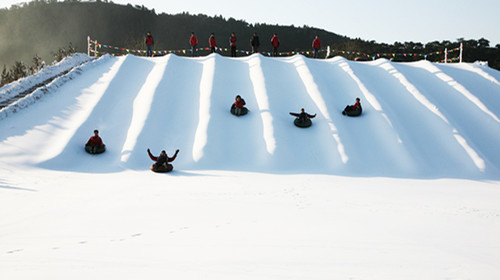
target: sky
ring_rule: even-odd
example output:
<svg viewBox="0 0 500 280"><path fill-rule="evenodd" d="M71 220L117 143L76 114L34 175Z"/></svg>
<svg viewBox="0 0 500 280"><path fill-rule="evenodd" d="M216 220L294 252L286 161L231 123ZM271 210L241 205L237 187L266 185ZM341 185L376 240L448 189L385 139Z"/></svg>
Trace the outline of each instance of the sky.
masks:
<svg viewBox="0 0 500 280"><path fill-rule="evenodd" d="M227 19L231 17L251 23L262 23L301 26L305 25L322 29L344 36L382 43L407 42L411 41L424 43L447 40L455 41L459 38L474 39L487 38L490 42L490 47L500 43L500 0L422 0L418 1L398 0L343 0L322 0L312 1L282 0L224 1L216 0L212 1L198 0L183 1L147 0L111 0L115 3L122 4L143 5L149 9L154 9L158 13L175 14L185 12L192 14L221 15ZM9 7L13 4L27 1L13 0L0 0L0 7Z"/></svg>

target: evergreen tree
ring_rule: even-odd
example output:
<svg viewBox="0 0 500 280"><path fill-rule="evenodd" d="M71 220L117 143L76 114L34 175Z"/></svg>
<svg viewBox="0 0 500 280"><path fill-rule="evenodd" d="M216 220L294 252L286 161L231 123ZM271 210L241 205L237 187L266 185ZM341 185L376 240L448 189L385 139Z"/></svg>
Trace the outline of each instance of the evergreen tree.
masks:
<svg viewBox="0 0 500 280"><path fill-rule="evenodd" d="M1 75L0 86L2 86L11 82L10 72L8 71L6 66L4 65Z"/></svg>
<svg viewBox="0 0 500 280"><path fill-rule="evenodd" d="M10 76L13 82L21 78L28 76L29 73L28 68L23 61L16 61L14 65L11 69L10 72Z"/></svg>

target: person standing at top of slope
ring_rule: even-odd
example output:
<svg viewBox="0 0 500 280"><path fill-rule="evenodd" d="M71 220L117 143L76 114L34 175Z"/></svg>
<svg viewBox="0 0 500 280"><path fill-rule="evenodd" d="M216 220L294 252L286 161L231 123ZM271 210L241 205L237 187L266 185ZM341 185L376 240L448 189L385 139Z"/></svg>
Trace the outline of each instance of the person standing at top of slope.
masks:
<svg viewBox="0 0 500 280"><path fill-rule="evenodd" d="M357 116L361 115L362 111L362 108L360 103L360 99L359 96L356 100L355 104L351 106L350 105L346 106L343 112L341 113L344 115L353 116Z"/></svg>
<svg viewBox="0 0 500 280"><path fill-rule="evenodd" d="M195 32L191 32L190 43L192 55L193 57L196 56L196 48L198 44L198 40L194 33Z"/></svg>
<svg viewBox="0 0 500 280"><path fill-rule="evenodd" d="M154 43L154 40L150 32L147 32L147 35L145 41L146 46L147 50L146 54L148 58L149 57L153 57L152 56L153 51L152 51Z"/></svg>
<svg viewBox="0 0 500 280"><path fill-rule="evenodd" d="M94 130L94 136L90 137L90 138L86 144L85 146L85 150L90 153L93 154L101 153L104 152L105 148L105 146L100 136L99 137L99 132L96 128L96 130Z"/></svg>
<svg viewBox="0 0 500 280"><path fill-rule="evenodd" d="M313 58L318 58L319 56L319 51L321 47L321 43L318 34L313 41L312 45L313 51Z"/></svg>
<svg viewBox="0 0 500 280"><path fill-rule="evenodd" d="M148 154L151 159L152 160L157 162L152 165L151 166L151 170L155 172L168 172L173 170L173 165L169 164L169 162L171 162L175 160L179 152L179 149L177 149L173 157L169 158L164 149L157 158L155 156L151 154L150 149L147 149Z"/></svg>
<svg viewBox="0 0 500 280"><path fill-rule="evenodd" d="M231 35L229 39L230 48L231 52L231 57L236 57L236 39L234 31L232 34L231 32Z"/></svg>
<svg viewBox="0 0 500 280"><path fill-rule="evenodd" d="M259 37L258 37L257 33L254 33L251 39L250 38L250 42L252 50L252 54L258 52L258 49L260 45Z"/></svg>
<svg viewBox="0 0 500 280"><path fill-rule="evenodd" d="M211 37L210 35L209 40L210 53L215 53L217 45L216 46L216 41L214 33L211 33Z"/></svg>
<svg viewBox="0 0 500 280"><path fill-rule="evenodd" d="M273 53L271 54L275 57L279 56L278 55L278 48L279 44L280 44L278 36L277 38L277 33L274 33L273 37L271 39L271 44L273 48Z"/></svg>

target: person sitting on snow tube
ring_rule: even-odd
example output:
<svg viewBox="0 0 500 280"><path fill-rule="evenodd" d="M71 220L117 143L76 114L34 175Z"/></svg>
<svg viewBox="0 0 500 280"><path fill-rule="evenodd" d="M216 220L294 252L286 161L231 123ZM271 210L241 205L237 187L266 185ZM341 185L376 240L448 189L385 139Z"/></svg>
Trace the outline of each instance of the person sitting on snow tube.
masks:
<svg viewBox="0 0 500 280"><path fill-rule="evenodd" d="M354 105L350 106L351 105L346 106L346 107L342 113L343 115L352 116L357 116L361 115L362 111L362 108L360 102L360 97L356 98L356 102Z"/></svg>
<svg viewBox="0 0 500 280"><path fill-rule="evenodd" d="M150 149L147 149L147 151L151 159L152 160L157 162L152 165L151 166L151 170L155 172L169 172L173 170L173 165L172 165L167 162L171 162L175 160L179 151L178 148L176 151L173 157L169 158L164 149L158 157L153 156L150 151Z"/></svg>
<svg viewBox="0 0 500 280"><path fill-rule="evenodd" d="M246 103L245 100L239 95L237 95L234 102L231 107L231 113L237 116L245 115L248 111L248 109L243 106L247 104Z"/></svg>
<svg viewBox="0 0 500 280"><path fill-rule="evenodd" d="M312 121L310 119L314 118L316 115L317 114L311 115L305 112L304 108L301 108L301 113L294 113L290 112L290 115L294 116L297 118L294 120L294 124L299 127L308 127L312 125Z"/></svg>
<svg viewBox="0 0 500 280"><path fill-rule="evenodd" d="M98 134L100 132L96 129L95 131L94 129L94 136L90 137L90 138L86 144L85 147L85 149L88 153L93 154L97 154L101 153L105 151L105 145L104 145L102 140Z"/></svg>

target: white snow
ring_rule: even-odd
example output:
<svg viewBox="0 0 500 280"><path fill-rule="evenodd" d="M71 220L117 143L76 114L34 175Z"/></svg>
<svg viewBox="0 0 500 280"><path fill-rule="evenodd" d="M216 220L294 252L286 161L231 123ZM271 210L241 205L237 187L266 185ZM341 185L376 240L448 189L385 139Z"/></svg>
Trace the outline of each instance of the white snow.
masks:
<svg viewBox="0 0 500 280"><path fill-rule="evenodd" d="M172 55L156 58L107 56L94 60L80 54L64 62L71 71L59 77L57 71L39 75L41 81L57 76L50 84L0 111L0 279L412 279L499 279L500 265L500 72L480 64L433 64L429 62L397 63L382 59L370 62L355 62L340 58L313 60L300 56L273 58L256 55L232 59L214 54L194 59ZM148 147L155 155L164 149L171 155L180 148L173 173L159 174L149 171ZM82 147L97 127L108 149L103 155L91 156ZM309 129L298 129L289 113L302 109L317 115ZM228 113L237 93L245 99L250 113L239 118ZM0 98L13 95L33 86L27 79L0 89ZM352 119L339 113L360 96L364 115Z"/></svg>

